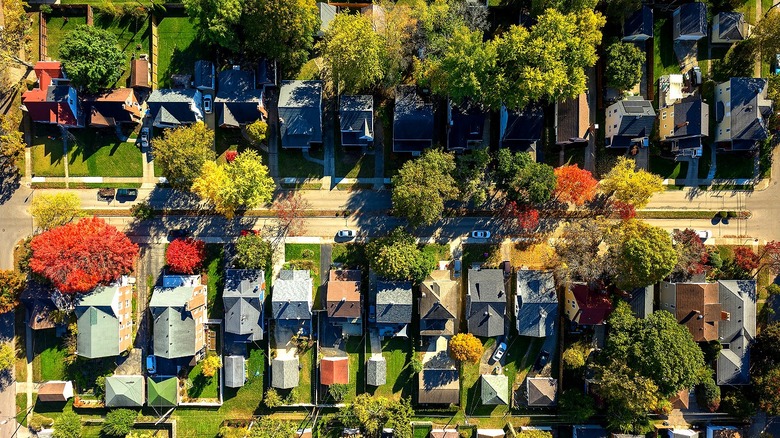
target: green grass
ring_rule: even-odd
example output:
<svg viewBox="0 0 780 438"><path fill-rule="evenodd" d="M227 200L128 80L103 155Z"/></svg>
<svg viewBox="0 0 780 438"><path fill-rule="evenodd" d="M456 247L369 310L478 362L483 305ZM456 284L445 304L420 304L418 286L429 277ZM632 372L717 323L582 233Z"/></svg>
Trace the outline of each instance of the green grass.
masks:
<svg viewBox="0 0 780 438"><path fill-rule="evenodd" d="M208 277L207 287L208 299L208 314L209 318L222 318L224 312L222 298L222 290L224 283L223 244L206 244L206 258L204 262L204 266Z"/></svg>
<svg viewBox="0 0 780 438"><path fill-rule="evenodd" d="M311 59L304 64L295 78L297 80L314 80L319 79L319 74L320 72L315 59Z"/></svg>
<svg viewBox="0 0 780 438"><path fill-rule="evenodd" d="M443 260L449 260L452 258L449 244L439 244L435 243L433 244L428 244L423 247L422 251L427 254L431 254L436 261Z"/></svg>
<svg viewBox="0 0 780 438"><path fill-rule="evenodd" d="M30 59L32 62L36 61L40 59L39 36L39 32L41 15L36 13L30 14L31 20L31 30L32 40L30 46Z"/></svg>
<svg viewBox="0 0 780 438"><path fill-rule="evenodd" d="M487 263L494 261L496 255L500 255L500 247L496 244L467 244L462 246L463 250L462 261L464 271L466 271L470 268L471 264L476 262ZM486 253L488 257L484 257Z"/></svg>
<svg viewBox="0 0 780 438"><path fill-rule="evenodd" d="M218 126L215 133L215 150L217 157L217 163L226 163L226 152L230 150L241 152L250 148L249 142L242 136L240 129L219 128ZM264 151L252 147L260 155L264 164L268 165L268 154Z"/></svg>
<svg viewBox="0 0 780 438"><path fill-rule="evenodd" d="M335 169L337 177L356 178L373 178L375 168L373 155L365 155L357 151L351 150L347 151L342 148L337 148L335 156Z"/></svg>
<svg viewBox="0 0 780 438"><path fill-rule="evenodd" d="M62 141L57 139L59 139L59 135L48 129L46 129L38 135L33 138L33 145L31 149L32 169L33 176L65 176L65 164ZM42 131L37 126L36 133Z"/></svg>
<svg viewBox="0 0 780 438"><path fill-rule="evenodd" d="M170 78L172 74L193 74L195 61L202 59L209 59L214 55L197 41L197 33L194 22L185 16L173 16L169 14L159 22L158 29L159 50L158 57L158 87L165 87L170 86Z"/></svg>
<svg viewBox="0 0 780 438"><path fill-rule="evenodd" d="M654 48L654 72L655 86L657 90L657 80L662 76L669 74L680 74L679 64L676 58L673 47L673 20L671 18L656 18L654 25L654 36L653 40Z"/></svg>
<svg viewBox="0 0 780 438"><path fill-rule="evenodd" d="M287 263L292 263L291 267L299 267L308 269L310 268L313 279L313 289L314 309L321 309L321 294L324 287L320 287L321 283L320 261L321 253L319 244L285 244L285 259ZM298 263L303 261L303 265Z"/></svg>
<svg viewBox="0 0 780 438"><path fill-rule="evenodd" d="M670 179L685 178L687 174L688 162L684 161L680 162L675 162L674 160L665 158L655 155L650 155L650 171L660 176L665 179Z"/></svg>
<svg viewBox="0 0 780 438"><path fill-rule="evenodd" d="M28 408L27 403L27 397L26 393L22 392L17 392L16 397L16 413L17 411L16 420L25 428L27 424L27 420L26 413Z"/></svg>
<svg viewBox="0 0 780 438"><path fill-rule="evenodd" d="M358 267L362 268L367 266L366 260L365 247L363 244L357 243L337 243L332 245L332 261L335 263L342 263L345 267L352 268Z"/></svg>
<svg viewBox="0 0 780 438"><path fill-rule="evenodd" d="M349 358L349 394L346 400L348 400L359 394L365 392L365 372L363 365L365 362L365 351L364 338L351 337L346 343L346 348Z"/></svg>
<svg viewBox="0 0 780 438"><path fill-rule="evenodd" d="M729 179L754 178L754 158L748 155L736 154L719 154L717 158L718 162L715 173L715 178L720 179Z"/></svg>
<svg viewBox="0 0 780 438"><path fill-rule="evenodd" d="M385 384L376 388L373 394L379 396L383 396L392 399L398 400L402 397L411 396L413 386L414 374L412 369L409 365L409 361L413 353L411 344L408 339L396 338L382 340L382 352L387 364L387 368L386 373L387 379Z"/></svg>
<svg viewBox="0 0 780 438"><path fill-rule="evenodd" d="M114 85L118 87L130 86L129 81L131 69L130 62L134 55L136 57L141 54L150 54L151 44L151 32L150 19L148 16L139 19L127 18L114 18L106 14L96 13L94 16L94 25L107 30L116 35L120 47L124 53L126 58L126 63L119 79Z"/></svg>
<svg viewBox="0 0 780 438"><path fill-rule="evenodd" d="M431 426L414 426L413 429L413 438L428 438L431 430Z"/></svg>
<svg viewBox="0 0 780 438"><path fill-rule="evenodd" d="M188 378L192 383L191 388L187 390L187 395L191 398L218 398L218 389L219 379L216 375L210 379L202 374L202 364L198 363L189 373Z"/></svg>
<svg viewBox="0 0 780 438"><path fill-rule="evenodd" d="M101 130L85 129L85 130L72 131L76 140L76 145L69 141L69 176L134 177L141 177L143 173L143 155L134 143L120 142L113 132L105 132Z"/></svg>
<svg viewBox="0 0 780 438"><path fill-rule="evenodd" d="M62 345L61 339L56 337L55 333L55 329L48 329L33 331L34 356L33 365L33 381L38 382L53 380L66 380L67 378L65 359L66 355L66 351Z"/></svg>
<svg viewBox="0 0 780 438"><path fill-rule="evenodd" d="M756 22L756 0L746 0L746 1L734 9L738 12L742 12L744 15L747 22L754 25ZM762 14L766 11L762 10Z"/></svg>
<svg viewBox="0 0 780 438"><path fill-rule="evenodd" d="M61 42L65 40L67 33L79 26L86 24L86 16L68 16L66 22L65 17L58 14L53 13L52 16L47 16L47 45L48 57L52 59L59 59L59 49Z"/></svg>
<svg viewBox="0 0 780 438"><path fill-rule="evenodd" d="M293 401L299 403L312 403L312 378L314 362L313 349L309 349L304 353L299 355L299 364L301 368L300 375L299 385L291 391Z"/></svg>
<svg viewBox="0 0 780 438"><path fill-rule="evenodd" d="M325 172L322 165L304 159L302 151L291 149L281 151L278 162L279 166L279 177L321 178ZM313 158L322 159L324 154L321 148L314 150L310 150L310 154Z"/></svg>

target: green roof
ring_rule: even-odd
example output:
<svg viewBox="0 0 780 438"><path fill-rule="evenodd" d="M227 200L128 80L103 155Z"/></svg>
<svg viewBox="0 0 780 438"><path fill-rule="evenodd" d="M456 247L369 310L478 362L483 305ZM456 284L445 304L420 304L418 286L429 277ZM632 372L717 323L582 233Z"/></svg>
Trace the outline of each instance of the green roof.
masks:
<svg viewBox="0 0 780 438"><path fill-rule="evenodd" d="M92 306L88 307L79 306L76 310L78 318L77 350L79 355L90 359L115 356L119 354L119 320L113 313L110 308Z"/></svg>
<svg viewBox="0 0 780 438"><path fill-rule="evenodd" d="M151 407L170 407L178 405L178 380L176 377L164 378L154 378L150 377L147 379L148 391L147 405Z"/></svg>
<svg viewBox="0 0 780 438"><path fill-rule="evenodd" d="M106 407L139 407L143 406L144 400L144 376L122 375L106 376L105 383L106 388L105 393L105 403Z"/></svg>

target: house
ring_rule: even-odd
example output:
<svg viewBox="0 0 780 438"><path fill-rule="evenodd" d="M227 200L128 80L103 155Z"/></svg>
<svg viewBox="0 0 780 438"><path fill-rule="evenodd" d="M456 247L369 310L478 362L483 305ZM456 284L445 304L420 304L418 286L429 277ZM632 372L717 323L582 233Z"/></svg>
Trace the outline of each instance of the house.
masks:
<svg viewBox="0 0 780 438"><path fill-rule="evenodd" d="M323 357L320 362L320 383L327 386L335 384L349 384L349 358L346 356L341 356L339 357Z"/></svg>
<svg viewBox="0 0 780 438"><path fill-rule="evenodd" d="M339 102L339 116L341 136L341 145L345 147L364 147L373 144L374 134L373 99L372 95L341 95Z"/></svg>
<svg viewBox="0 0 780 438"><path fill-rule="evenodd" d="M634 315L638 318L644 319L654 312L654 285L649 285L643 288L636 288L628 295L626 300L630 306Z"/></svg>
<svg viewBox="0 0 780 438"><path fill-rule="evenodd" d="M272 304L272 318L279 324L290 324L295 325L302 324L306 326L310 323L312 316L313 296L312 298L313 282L309 270L282 270L279 274L279 278L273 283Z"/></svg>
<svg viewBox="0 0 780 438"><path fill-rule="evenodd" d="M79 104L76 89L72 87L61 67L61 63L57 61L40 61L35 64L34 69L37 80L37 86L31 90L25 91L22 96L22 109L27 112L33 122L59 125L65 127L83 127L83 121L79 108Z"/></svg>
<svg viewBox="0 0 780 438"><path fill-rule="evenodd" d="M76 303L75 310L78 328L77 339L77 352L79 356L90 359L116 356L132 347L132 329L133 325L132 316L133 289L125 276L120 281L111 286L99 286L88 294L79 296Z"/></svg>
<svg viewBox="0 0 780 438"><path fill-rule="evenodd" d="M84 100L85 108L86 112L89 116L89 126L96 128L112 128L124 124L136 124L141 123L143 116L143 109L137 98L135 91L131 88L118 88Z"/></svg>
<svg viewBox="0 0 780 438"><path fill-rule="evenodd" d="M587 93L581 93L578 97L571 99L565 99L560 101L556 101L555 108L555 113L556 121L555 128L556 144L561 145L582 144L586 143L590 128L590 105Z"/></svg>
<svg viewBox="0 0 780 438"><path fill-rule="evenodd" d="M447 149L453 151L463 151L469 149L478 149L489 144L489 139L485 139L489 126L489 120L486 112L477 105L466 102L458 106L449 99L447 109Z"/></svg>
<svg viewBox="0 0 780 438"><path fill-rule="evenodd" d="M145 399L145 377L141 375L114 375L105 377L105 407L140 407L144 405Z"/></svg>
<svg viewBox="0 0 780 438"><path fill-rule="evenodd" d="M258 120L266 118L267 113L263 105L263 89L256 89L255 74L253 70L242 70L235 68L219 72L218 78L218 90L214 102L214 108L218 126L225 128L240 128L245 125L250 124Z"/></svg>
<svg viewBox="0 0 780 438"><path fill-rule="evenodd" d="M59 309L58 303L63 304L65 300L61 293L50 286L44 285L33 279L27 282L27 286L20 296L20 300L24 305L26 316L26 324L33 330L41 330L55 328L57 324L52 317L52 312Z"/></svg>
<svg viewBox="0 0 780 438"><path fill-rule="evenodd" d="M149 110L149 114L153 121L153 126L159 128L173 128L183 125L199 122L203 120L202 103L202 95L200 91L196 89L159 89L152 91L148 99L147 103Z"/></svg>
<svg viewBox="0 0 780 438"><path fill-rule="evenodd" d="M473 335L487 338L505 335L505 325L507 298L506 287L502 270L496 269L468 269L468 289L466 299L466 310L468 330Z"/></svg>
<svg viewBox="0 0 780 438"><path fill-rule="evenodd" d="M624 35L622 39L623 41L644 42L653 37L653 12L651 8L646 5L642 5L639 9L630 15L626 20L624 24Z"/></svg>
<svg viewBox="0 0 780 438"><path fill-rule="evenodd" d="M329 26L332 21L334 20L337 13L337 7L326 2L318 2L317 5L319 14L320 22L320 28L314 36L323 37Z"/></svg>
<svg viewBox="0 0 780 438"><path fill-rule="evenodd" d="M286 357L282 358L273 358L271 365L271 386L280 389L291 389L297 387L299 383L299 361L298 357Z"/></svg>
<svg viewBox="0 0 780 438"><path fill-rule="evenodd" d="M256 87L263 87L266 85L275 85L277 81L277 76L276 61L270 60L267 58L261 58L258 62L255 69Z"/></svg>
<svg viewBox="0 0 780 438"><path fill-rule="evenodd" d="M612 309L612 305L608 294L604 289L592 290L587 284L581 283L573 283L566 289L565 298L565 313L569 320L579 325L587 326L603 324Z"/></svg>
<svg viewBox="0 0 780 438"><path fill-rule="evenodd" d="M194 76L193 87L204 92L214 91L215 87L215 77L216 79L215 67L212 62L205 60L199 60L195 62L194 69Z"/></svg>
<svg viewBox="0 0 780 438"><path fill-rule="evenodd" d="M574 425L572 428L572 438L609 438L609 433L605 429L600 426L596 425Z"/></svg>
<svg viewBox="0 0 780 438"><path fill-rule="evenodd" d="M543 110L540 106L530 105L521 110L510 110L502 106L500 112L500 148L507 148L513 151L531 152L535 160L537 143L541 141L544 124L544 114Z"/></svg>
<svg viewBox="0 0 780 438"><path fill-rule="evenodd" d="M40 385L37 392L38 396L38 401L43 402L65 402L74 396L73 385L71 381L48 381Z"/></svg>
<svg viewBox="0 0 780 438"><path fill-rule="evenodd" d="M673 37L674 41L697 41L707 36L707 13L705 3L693 2L695 3L684 3L673 12Z"/></svg>
<svg viewBox="0 0 780 438"><path fill-rule="evenodd" d="M376 282L375 307L376 305L376 323L381 337L390 336L408 337L407 329L412 320L412 283L404 281L387 281L381 280Z"/></svg>
<svg viewBox="0 0 780 438"><path fill-rule="evenodd" d="M480 398L482 405L509 405L509 394L508 379L506 375L501 374L497 375L489 374L482 374L480 378Z"/></svg>
<svg viewBox="0 0 780 438"><path fill-rule="evenodd" d="M330 270L329 275L329 280L327 284L326 301L326 311L330 323L341 327L343 333L358 336L362 336L362 297L361 292L362 274L361 270Z"/></svg>
<svg viewBox="0 0 780 438"><path fill-rule="evenodd" d="M732 11L718 13L713 19L712 30L712 44L732 44L735 42L744 40L748 38L752 32L753 26L747 23L743 13Z"/></svg>
<svg viewBox="0 0 780 438"><path fill-rule="evenodd" d="M136 58L131 60L131 66L130 87L137 88L143 88L147 89L151 88L151 71L148 56L149 55L143 54Z"/></svg>
<svg viewBox="0 0 780 438"><path fill-rule="evenodd" d="M435 428L430 431L428 438L459 438L460 436L457 429L451 428L442 429L440 428Z"/></svg>
<svg viewBox="0 0 780 438"><path fill-rule="evenodd" d="M374 356L372 355L367 362L366 368L367 384L376 387L386 384L386 377L387 363L382 355Z"/></svg>
<svg viewBox="0 0 780 438"><path fill-rule="evenodd" d="M546 377L526 377L526 385L527 403L529 407L551 407L556 405L557 401L557 379Z"/></svg>
<svg viewBox="0 0 780 438"><path fill-rule="evenodd" d="M225 310L224 327L225 332L233 342L252 342L262 340L264 336L264 306L266 283L264 270L226 269L223 293L223 305Z"/></svg>
<svg viewBox="0 0 780 438"><path fill-rule="evenodd" d="M717 425L707 425L706 427L705 438L742 438L743 434L739 428L733 426Z"/></svg>
<svg viewBox="0 0 780 438"><path fill-rule="evenodd" d="M756 148L758 142L765 140L768 136L767 120L772 113L772 102L767 99L767 80L758 78L732 78L728 81L717 85L715 92L716 127L714 140L720 148L735 151L750 151Z"/></svg>
<svg viewBox="0 0 780 438"><path fill-rule="evenodd" d="M287 80L282 82L279 92L278 111L280 127L281 143L283 148L295 148L306 149L313 145L322 143L322 81L293 81Z"/></svg>
<svg viewBox="0 0 780 438"><path fill-rule="evenodd" d="M644 144L651 134L655 122L656 114L651 102L640 97L630 97L612 104L607 108L605 138L605 146L611 148L627 148L635 144Z"/></svg>
<svg viewBox="0 0 780 438"><path fill-rule="evenodd" d="M529 270L518 270L516 274L517 288L515 310L516 308L516 322L519 335L539 338L543 338L554 334L556 322L558 318L558 300L552 272Z"/></svg>
<svg viewBox="0 0 780 438"><path fill-rule="evenodd" d="M504 438L506 435L503 429L491 429L477 428L477 438Z"/></svg>
<svg viewBox="0 0 780 438"><path fill-rule="evenodd" d="M168 408L177 406L179 403L178 378L174 377L147 377L147 406L158 408Z"/></svg>
<svg viewBox="0 0 780 438"><path fill-rule="evenodd" d="M419 304L420 320L420 336L452 336L457 334L459 325L460 291L460 282L451 278L451 270L443 270L439 269L431 272L426 280L420 284L421 296Z"/></svg>
<svg viewBox="0 0 780 438"><path fill-rule="evenodd" d="M679 322L688 328L696 342L706 342L718 340L719 323L722 318L721 307L719 299L718 283L674 283L662 282L660 290L660 309L668 311L674 315Z"/></svg>
<svg viewBox="0 0 780 438"><path fill-rule="evenodd" d="M225 386L232 388L236 388L243 387L246 379L245 360L243 356L233 355L225 357L223 368Z"/></svg>
<svg viewBox="0 0 780 438"><path fill-rule="evenodd" d="M442 404L446 405L459 403L459 374L457 369L426 369L418 374L419 385L418 386L418 404Z"/></svg>
<svg viewBox="0 0 780 438"><path fill-rule="evenodd" d="M750 383L750 356L749 352L750 346L756 335L756 309L757 297L755 280L720 280L718 284L719 298L721 305L721 311L726 314L727 318L720 321L719 328L719 337L722 347L717 359L716 374L716 382L720 385L745 385Z"/></svg>
<svg viewBox="0 0 780 438"><path fill-rule="evenodd" d="M411 85L405 85L395 87L395 105L393 123L393 152L400 153L411 153L418 156L424 149L433 146L434 126L434 112L433 105L425 100L419 95L415 86Z"/></svg>
<svg viewBox="0 0 780 438"><path fill-rule="evenodd" d="M155 287L149 305L153 322L153 350L155 355L163 358L170 359L194 356L205 347L205 332L207 301L207 287L201 283L201 279L199 275L185 277L175 276L163 276L163 287Z"/></svg>
<svg viewBox="0 0 780 438"><path fill-rule="evenodd" d="M683 154L688 153L694 156L701 156L702 138L709 135L709 105L703 102L700 96L689 96L671 105L660 109L659 134L662 142L671 143L671 151Z"/></svg>

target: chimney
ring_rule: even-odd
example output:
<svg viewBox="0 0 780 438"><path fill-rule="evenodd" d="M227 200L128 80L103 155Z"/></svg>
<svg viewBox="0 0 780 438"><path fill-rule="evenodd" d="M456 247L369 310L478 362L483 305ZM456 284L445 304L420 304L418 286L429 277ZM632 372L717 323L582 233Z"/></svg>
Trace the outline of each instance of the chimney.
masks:
<svg viewBox="0 0 780 438"><path fill-rule="evenodd" d="M721 311L721 320L724 321L730 321L730 313L725 311Z"/></svg>

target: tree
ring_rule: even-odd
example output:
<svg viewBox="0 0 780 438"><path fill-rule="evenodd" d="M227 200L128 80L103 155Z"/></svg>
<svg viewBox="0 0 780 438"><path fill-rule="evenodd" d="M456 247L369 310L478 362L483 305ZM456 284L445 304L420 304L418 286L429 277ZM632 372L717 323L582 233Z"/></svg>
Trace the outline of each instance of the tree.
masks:
<svg viewBox="0 0 780 438"><path fill-rule="evenodd" d="M214 131L208 129L204 123L200 122L191 125L165 130L163 139L157 138L152 140L152 146L154 150L155 164L160 166L162 173L174 188L185 190L189 190L196 179L201 173L201 169L206 162L216 158L213 149Z"/></svg>
<svg viewBox="0 0 780 438"><path fill-rule="evenodd" d="M81 435L81 429L82 427L79 415L71 411L65 411L54 422L54 438L79 438Z"/></svg>
<svg viewBox="0 0 780 438"><path fill-rule="evenodd" d="M594 198L598 184L598 181L592 176L591 172L584 169L580 169L577 164L560 166L554 169L554 172L557 182L553 197L561 202L565 202L580 206Z"/></svg>
<svg viewBox="0 0 780 438"><path fill-rule="evenodd" d="M760 375L766 374L771 370L776 369L780 369L780 323L772 323L763 328L756 336L750 351L751 368L755 374Z"/></svg>
<svg viewBox="0 0 780 438"><path fill-rule="evenodd" d="M483 346L481 341L470 333L460 333L450 338L449 347L450 355L456 360L463 362L467 362L478 363L483 353Z"/></svg>
<svg viewBox="0 0 780 438"><path fill-rule="evenodd" d="M502 148L498 150L497 159L497 163L495 173L496 186L502 190L508 190L515 179L522 169L528 166L532 161L531 155L527 153L517 152L513 154L508 148Z"/></svg>
<svg viewBox="0 0 780 438"><path fill-rule="evenodd" d="M260 145L266 140L268 127L267 123L261 119L256 120L256 121L246 125L244 129L251 142L255 145Z"/></svg>
<svg viewBox="0 0 780 438"><path fill-rule="evenodd" d="M509 199L521 202L535 204L541 204L550 200L557 186L557 180L553 168L545 163L539 163L531 161L524 167L520 171L510 185L508 196Z"/></svg>
<svg viewBox="0 0 780 438"><path fill-rule="evenodd" d="M642 65L645 60L645 55L635 44L628 42L613 42L606 50L607 61L605 74L607 78L607 84L612 87L622 91L631 89L640 81L642 73Z"/></svg>
<svg viewBox="0 0 780 438"><path fill-rule="evenodd" d="M535 429L529 430L521 430L516 433L517 438L553 438L552 433L547 431Z"/></svg>
<svg viewBox="0 0 780 438"><path fill-rule="evenodd" d="M25 2L22 0L7 0L2 3L2 15L4 18L4 28L0 35L0 63L4 65L10 65L14 64L21 65L31 69L33 65L23 60L20 55L28 52L31 43L32 21L27 17L25 9Z"/></svg>
<svg viewBox="0 0 780 438"><path fill-rule="evenodd" d="M613 249L617 267L615 280L618 287L628 290L653 284L663 279L673 270L677 263L677 255L668 232L661 228L653 226L638 220L621 221L616 230L617 242Z"/></svg>
<svg viewBox="0 0 780 438"><path fill-rule="evenodd" d="M255 424L253 428L252 426L250 437L253 438L277 438L290 436L294 436L297 429L296 422L285 421L266 416L262 416Z"/></svg>
<svg viewBox="0 0 780 438"><path fill-rule="evenodd" d="M759 267L759 257L751 248L744 246L740 246L735 248L734 249L734 264L748 274Z"/></svg>
<svg viewBox="0 0 780 438"><path fill-rule="evenodd" d="M637 208L645 206L649 201L653 194L663 191L662 179L658 176L643 170L636 170L634 161L624 157L619 157L615 166L605 175L600 184L600 189L605 193L612 196L616 200L630 204Z"/></svg>
<svg viewBox="0 0 780 438"><path fill-rule="evenodd" d="M422 372L423 368L423 364L421 360L415 355L413 355L409 362L409 365L414 373L418 373Z"/></svg>
<svg viewBox="0 0 780 438"><path fill-rule="evenodd" d="M102 88L109 88L121 77L127 57L119 50L117 37L111 32L96 26L80 25L66 35L60 46L59 55L64 71L73 84L84 89L89 93L96 93Z"/></svg>
<svg viewBox="0 0 780 438"><path fill-rule="evenodd" d="M753 381L753 386L757 393L758 397L759 407L768 414L774 416L780 414L780 368L775 368L764 374L758 376L754 376Z"/></svg>
<svg viewBox="0 0 780 438"><path fill-rule="evenodd" d="M695 230L689 229L674 231L672 237L675 251L677 254L677 263L672 273L674 281L688 281L694 275L702 274L709 259L709 255L701 239L698 235Z"/></svg>
<svg viewBox="0 0 780 438"><path fill-rule="evenodd" d="M751 35L750 39L754 41L757 49L761 52L763 58L767 61L772 61L776 53L780 53L780 9L774 8L766 13L761 19L755 27Z"/></svg>
<svg viewBox="0 0 780 438"><path fill-rule="evenodd" d="M360 14L339 13L331 22L322 40L317 46L320 51L325 62L325 72L335 86L337 93L353 94L370 89L379 83L384 78L383 63L385 45L381 38L373 29L371 16Z"/></svg>
<svg viewBox="0 0 780 438"><path fill-rule="evenodd" d="M170 269L174 272L182 274L194 274L201 268L206 256L205 249L205 241L189 238L177 238L170 243L166 251L166 263Z"/></svg>
<svg viewBox="0 0 780 438"><path fill-rule="evenodd" d="M420 283L435 267L436 261L432 255L419 249L414 237L401 228L396 228L386 236L371 240L366 246L366 255L370 266L379 276L393 280L412 280Z"/></svg>
<svg viewBox="0 0 780 438"><path fill-rule="evenodd" d="M252 56L263 55L270 59L275 59L279 61L280 77L288 77L296 72L306 61L313 45L313 38L320 25L317 4L309 0L244 0L244 8L241 23L244 33L247 37L245 43L246 49Z"/></svg>
<svg viewBox="0 0 780 438"><path fill-rule="evenodd" d="M398 214L407 218L411 226L431 225L441 218L444 208L444 202L456 198L458 194L457 184L451 174L455 169L455 162L452 154L433 149L427 149L419 158L405 162L398 174L393 179L392 202L394 211Z"/></svg>
<svg viewBox="0 0 780 438"><path fill-rule="evenodd" d="M2 169L17 169L24 155L26 144L23 137L24 134L20 128L21 118L21 113L16 111L10 111L0 117L0 160L2 160Z"/></svg>
<svg viewBox="0 0 780 438"><path fill-rule="evenodd" d="M193 183L191 190L205 200L214 206L215 210L229 219L233 218L238 208L254 208L270 202L275 186L273 179L269 176L267 167L263 164L260 156L254 150L246 150L238 155L234 161L220 165L213 161L208 161L203 164L200 174Z"/></svg>
<svg viewBox="0 0 780 438"><path fill-rule="evenodd" d="M211 378L215 376L218 370L222 365L221 356L214 354L210 354L201 362L202 372L205 377Z"/></svg>
<svg viewBox="0 0 780 438"><path fill-rule="evenodd" d="M31 213L40 229L46 230L72 222L72 221L85 215L81 208L81 204L80 199L76 193L72 192L60 192L49 194L45 193L36 195L33 199L31 209Z"/></svg>
<svg viewBox="0 0 780 438"><path fill-rule="evenodd" d="M295 236L302 235L306 230L306 221L305 217L306 211L311 205L307 200L302 197L301 192L288 192L280 196L273 204L273 209L278 220L283 234L287 236Z"/></svg>
<svg viewBox="0 0 780 438"><path fill-rule="evenodd" d="M590 352L590 347L585 343L579 342L572 345L564 351L562 358L564 365L567 369L577 370L585 366L586 360Z"/></svg>
<svg viewBox="0 0 780 438"><path fill-rule="evenodd" d="M383 397L376 397L366 393L357 396L352 403L346 405L339 409L337 417L344 426L350 428L360 428L367 436L372 437L378 436L379 432L385 427L394 429L394 436L401 438L412 438L411 421L414 414L407 397L399 401L389 400Z"/></svg>
<svg viewBox="0 0 780 438"><path fill-rule="evenodd" d="M110 436L124 437L131 431L139 412L129 409L115 409L108 412L106 416L105 421L101 430L102 434Z"/></svg>
<svg viewBox="0 0 780 438"><path fill-rule="evenodd" d="M415 51L414 37L418 30L418 21L409 4L399 3L387 0L378 0L373 3L384 10L384 14L373 16L375 32L380 36L384 44L383 70L385 74L383 85L389 89L400 83L402 79L413 63Z"/></svg>
<svg viewBox="0 0 780 438"><path fill-rule="evenodd" d="M594 400L588 394L584 394L580 391L576 389L570 389L565 391L561 394L559 402L560 410L567 422L575 424L585 422L596 414L596 409Z"/></svg>
<svg viewBox="0 0 780 438"><path fill-rule="evenodd" d="M747 422L755 415L758 407L756 403L749 397L739 390L733 390L726 394L722 399L722 410L732 416Z"/></svg>
<svg viewBox="0 0 780 438"><path fill-rule="evenodd" d="M55 288L64 293L84 293L90 291L100 284L108 284L131 271L138 253L138 246L134 244L122 233L99 218L86 218L79 221L54 228L34 237L30 244L32 252L30 267L33 272L43 276L52 282Z"/></svg>
<svg viewBox="0 0 780 438"><path fill-rule="evenodd" d="M236 255L235 262L238 266L244 269L265 269L271 262L273 250L269 242L268 242L259 235L251 233L237 239L235 246Z"/></svg>
<svg viewBox="0 0 780 438"><path fill-rule="evenodd" d="M489 173L487 169L491 159L488 148L472 150L471 153L458 155L456 158L456 166L453 176L458 183L460 194L460 199L464 201L469 201L475 206L479 206L485 203L487 199L490 183Z"/></svg>
<svg viewBox="0 0 780 438"><path fill-rule="evenodd" d="M3 342L0 346L0 372L7 372L11 370L14 366L16 357L15 352L10 342Z"/></svg>
<svg viewBox="0 0 780 438"><path fill-rule="evenodd" d="M649 424L648 414L659 406L662 398L656 385L651 378L638 375L626 365L619 361L614 361L608 366L599 368L600 379L598 387L599 394L604 398L607 404L608 421L611 429L617 429L625 433L642 433Z"/></svg>
<svg viewBox="0 0 780 438"><path fill-rule="evenodd" d="M349 386L345 384L340 384L336 383L329 386L328 388L328 392L335 402L339 402L343 401L346 396L349 392Z"/></svg>
<svg viewBox="0 0 780 438"><path fill-rule="evenodd" d="M413 434L412 427L412 421L414 414L409 397L405 397L398 401L391 401L388 403L387 412L388 417L384 427L388 428L392 428L393 430L394 437L403 438L412 438Z"/></svg>
<svg viewBox="0 0 780 438"><path fill-rule="evenodd" d="M573 281L583 281L588 282L596 280L605 280L611 277L615 271L615 262L602 247L605 241L606 225L602 222L590 219L568 222L563 228L561 238L555 242L555 250L557 258L556 268L559 278L567 278Z"/></svg>
<svg viewBox="0 0 780 438"><path fill-rule="evenodd" d="M502 212L502 215L514 222L514 232L520 234L533 232L538 228L540 215L538 210L528 205L520 205L514 201L510 201L505 206Z"/></svg>
<svg viewBox="0 0 780 438"><path fill-rule="evenodd" d="M264 405L265 404L268 409L272 409L281 405L282 404L282 400L275 388L268 388L265 393L263 400Z"/></svg>
<svg viewBox="0 0 780 438"><path fill-rule="evenodd" d="M26 286L26 276L20 272L11 270L0 270L0 313L5 313L14 310L17 306L19 302L19 297Z"/></svg>
<svg viewBox="0 0 780 438"><path fill-rule="evenodd" d="M238 37L239 33L237 26L241 17L242 5L242 0L183 0L187 13L196 25L199 34L206 41L218 45L227 49L235 51L239 42Z"/></svg>
<svg viewBox="0 0 780 438"><path fill-rule="evenodd" d="M149 220L153 218L155 213L154 209L148 201L142 201L132 206L130 210L131 214L137 219L142 221L145 220Z"/></svg>
<svg viewBox="0 0 780 438"><path fill-rule="evenodd" d="M721 399L721 393L720 388L711 377L707 379L704 379L702 383L696 386L696 395L699 406L707 408L711 413L717 411L720 405Z"/></svg>

